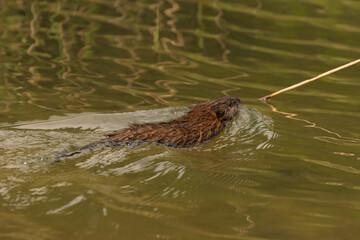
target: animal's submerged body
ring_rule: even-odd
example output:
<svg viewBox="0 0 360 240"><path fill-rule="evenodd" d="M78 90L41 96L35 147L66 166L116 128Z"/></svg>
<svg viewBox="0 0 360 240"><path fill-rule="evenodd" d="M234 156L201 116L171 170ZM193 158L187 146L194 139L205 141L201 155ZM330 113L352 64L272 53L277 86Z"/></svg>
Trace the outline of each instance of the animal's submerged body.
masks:
<svg viewBox="0 0 360 240"><path fill-rule="evenodd" d="M99 142L107 145L136 144L151 143L173 147L190 147L210 140L221 132L237 114L241 105L239 97L222 97L202 103L196 104L189 106L189 112L185 115L177 119L167 122L148 124L141 124L133 125L127 128L117 131L113 134L109 135L104 139ZM81 150L91 148L98 143L96 143L82 147L77 151L69 154L65 153L62 157L71 156L81 152Z"/></svg>

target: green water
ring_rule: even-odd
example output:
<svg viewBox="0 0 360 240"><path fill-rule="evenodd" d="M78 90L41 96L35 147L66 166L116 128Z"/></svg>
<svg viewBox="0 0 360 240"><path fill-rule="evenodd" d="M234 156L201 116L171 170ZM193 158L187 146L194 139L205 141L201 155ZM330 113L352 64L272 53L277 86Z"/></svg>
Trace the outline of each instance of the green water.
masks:
<svg viewBox="0 0 360 240"><path fill-rule="evenodd" d="M360 2L353 0L340 1L324 0L236 0L229 1L187 0L132 1L110 0L44 1L2 0L0 7L0 239L258 239L358 239L360 235L360 99L359 66L355 66L274 98L267 104L259 102L258 98L359 58L360 54ZM178 149L149 145L134 147L100 149L73 159L65 159L57 164L51 164L56 153L64 149L73 149L100 139L106 134L134 123L165 121L185 114L186 106L224 95L239 97L245 105L229 127L212 141L189 149Z"/></svg>

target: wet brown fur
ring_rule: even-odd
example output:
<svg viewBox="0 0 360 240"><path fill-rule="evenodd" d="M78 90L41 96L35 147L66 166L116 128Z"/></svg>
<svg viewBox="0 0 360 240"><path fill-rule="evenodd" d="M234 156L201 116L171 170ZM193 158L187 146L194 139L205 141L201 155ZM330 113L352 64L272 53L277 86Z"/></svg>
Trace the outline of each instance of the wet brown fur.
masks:
<svg viewBox="0 0 360 240"><path fill-rule="evenodd" d="M225 128L238 112L241 104L239 98L224 97L189 106L190 111L184 116L168 122L163 122L155 124L142 124L134 125L116 132L97 142L91 143L82 147L75 151L70 152L66 149L56 154L54 162L58 162L65 157L70 157L93 150L97 148L102 148L112 146L122 146L123 144L134 145L147 143L151 143L173 147L190 147L210 140L217 135Z"/></svg>
<svg viewBox="0 0 360 240"><path fill-rule="evenodd" d="M105 140L112 142L122 142L130 144L135 143L153 143L175 147L190 147L210 140L221 132L222 129L228 125L228 124L238 112L240 105L240 98L222 97L202 103L189 106L190 111L184 116L168 122L164 122L153 124L143 124L133 125L128 128L118 131L111 135L108 135Z"/></svg>

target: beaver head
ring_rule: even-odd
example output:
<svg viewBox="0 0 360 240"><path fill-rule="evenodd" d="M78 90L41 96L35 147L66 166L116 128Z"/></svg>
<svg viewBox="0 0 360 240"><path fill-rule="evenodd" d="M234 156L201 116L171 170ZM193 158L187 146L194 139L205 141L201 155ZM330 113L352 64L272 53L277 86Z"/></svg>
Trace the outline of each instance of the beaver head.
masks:
<svg viewBox="0 0 360 240"><path fill-rule="evenodd" d="M189 107L191 110L196 108L207 107L209 108L215 113L217 118L222 122L227 122L231 120L238 112L241 105L241 100L237 97L226 97L228 96L224 97L213 99L203 103L197 104L192 105Z"/></svg>

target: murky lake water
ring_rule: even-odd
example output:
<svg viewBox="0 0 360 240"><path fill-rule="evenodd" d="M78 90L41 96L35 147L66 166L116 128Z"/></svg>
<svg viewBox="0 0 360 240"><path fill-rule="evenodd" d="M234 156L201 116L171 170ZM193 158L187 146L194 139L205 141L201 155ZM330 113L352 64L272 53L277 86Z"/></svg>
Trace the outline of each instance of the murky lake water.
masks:
<svg viewBox="0 0 360 240"><path fill-rule="evenodd" d="M360 1L295 0L183 1L170 0L148 1L93 0L87 1L45 1L5 0L0 3L0 239L317 239L357 239L360 235L360 101L359 66L355 66L295 90L279 95L266 104L256 99L359 58L360 54ZM56 153L65 149L74 149L100 139L106 134L134 123L166 121L186 113L186 106L224 95L240 97L244 106L229 127L212 141L189 149L178 149L149 145L100 149L51 165Z"/></svg>

